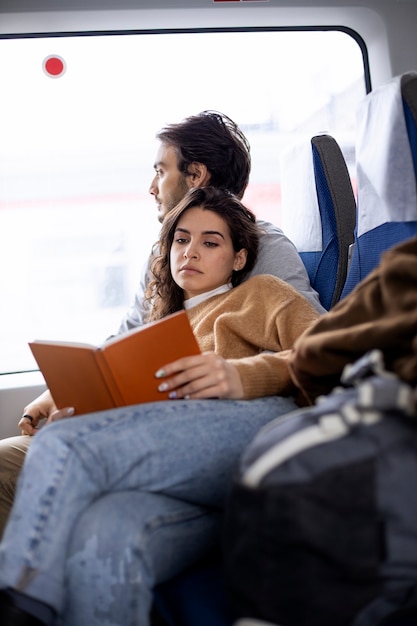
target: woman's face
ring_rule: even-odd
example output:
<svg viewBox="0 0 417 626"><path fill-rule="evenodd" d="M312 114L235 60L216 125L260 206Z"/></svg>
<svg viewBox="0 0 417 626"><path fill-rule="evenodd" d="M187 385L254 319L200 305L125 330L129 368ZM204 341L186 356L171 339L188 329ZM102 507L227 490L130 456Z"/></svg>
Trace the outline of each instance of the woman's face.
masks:
<svg viewBox="0 0 417 626"><path fill-rule="evenodd" d="M197 206L186 211L180 218L177 224L170 252L170 260L172 277L179 287L183 289L185 300L214 289L231 281L232 270L239 270L243 268L246 262L247 252L245 248L235 253L227 224L219 215L209 210L204 210Z"/></svg>

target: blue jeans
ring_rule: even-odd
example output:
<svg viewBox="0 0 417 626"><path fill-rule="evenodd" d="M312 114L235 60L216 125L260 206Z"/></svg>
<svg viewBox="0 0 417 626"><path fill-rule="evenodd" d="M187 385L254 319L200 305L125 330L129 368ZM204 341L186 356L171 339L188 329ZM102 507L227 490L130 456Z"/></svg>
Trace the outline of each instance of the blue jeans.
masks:
<svg viewBox="0 0 417 626"><path fill-rule="evenodd" d="M213 400L174 401L144 404L62 420L41 430L32 443L19 480L16 500L0 548L0 587L14 587L54 607L66 626L96 625L105 626L147 626L154 585L167 579L191 565L216 543L219 520L239 456L260 427L269 421L296 408L292 398L268 397L249 401Z"/></svg>

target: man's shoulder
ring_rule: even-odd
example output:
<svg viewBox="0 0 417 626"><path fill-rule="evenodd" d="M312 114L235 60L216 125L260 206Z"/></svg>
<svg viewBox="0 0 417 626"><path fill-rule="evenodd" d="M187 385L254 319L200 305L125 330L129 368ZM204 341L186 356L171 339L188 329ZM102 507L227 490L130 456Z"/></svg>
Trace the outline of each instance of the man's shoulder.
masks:
<svg viewBox="0 0 417 626"><path fill-rule="evenodd" d="M279 249L283 254L292 253L297 253L296 248L292 241L288 238L280 227L268 221L258 219L257 222L260 232L260 253L262 253L262 249L269 250L274 247Z"/></svg>
<svg viewBox="0 0 417 626"><path fill-rule="evenodd" d="M287 238L286 237L282 229L276 225L270 222L261 219L257 219L256 222L261 231L261 234L281 236L285 238Z"/></svg>
<svg viewBox="0 0 417 626"><path fill-rule="evenodd" d="M256 220L260 230L259 251L257 263L262 269L262 271L256 271L252 273L267 273L281 277L285 280L286 276L282 277L277 269L282 263L292 265L303 265L295 246L291 240L286 236L281 228L269 222L262 220Z"/></svg>

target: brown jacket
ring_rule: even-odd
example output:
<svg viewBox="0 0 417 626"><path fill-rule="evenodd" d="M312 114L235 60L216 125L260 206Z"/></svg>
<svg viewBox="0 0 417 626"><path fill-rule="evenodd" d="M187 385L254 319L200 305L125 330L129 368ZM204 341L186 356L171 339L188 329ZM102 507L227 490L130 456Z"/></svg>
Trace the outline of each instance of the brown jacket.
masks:
<svg viewBox="0 0 417 626"><path fill-rule="evenodd" d="M384 254L378 267L328 313L323 316L298 339L289 358L291 375L309 403L313 403L317 396L329 393L339 382L340 376L345 365L353 362L367 352L376 348L382 350L387 369L394 372L402 379L416 387L417 381L417 236L393 248Z"/></svg>

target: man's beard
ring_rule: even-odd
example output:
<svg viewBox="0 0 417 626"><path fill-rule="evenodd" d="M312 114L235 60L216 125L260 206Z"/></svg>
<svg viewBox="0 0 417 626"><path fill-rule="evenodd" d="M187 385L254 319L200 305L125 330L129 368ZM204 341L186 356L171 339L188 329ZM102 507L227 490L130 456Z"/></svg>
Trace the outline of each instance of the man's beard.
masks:
<svg viewBox="0 0 417 626"><path fill-rule="evenodd" d="M167 209L166 213L172 211L177 205L185 196L189 189L184 176L179 182L175 191L169 198L167 205Z"/></svg>

